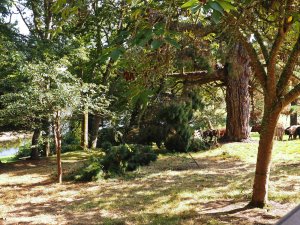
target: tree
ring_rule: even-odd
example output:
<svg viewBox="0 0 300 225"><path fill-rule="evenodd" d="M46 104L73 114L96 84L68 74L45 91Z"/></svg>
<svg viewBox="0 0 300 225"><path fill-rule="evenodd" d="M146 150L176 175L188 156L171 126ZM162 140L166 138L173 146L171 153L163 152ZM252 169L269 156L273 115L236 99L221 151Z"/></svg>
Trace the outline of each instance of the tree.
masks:
<svg viewBox="0 0 300 225"><path fill-rule="evenodd" d="M67 62L63 60L59 61L51 61L34 63L30 63L23 68L22 72L27 78L26 86L21 90L16 93L8 93L0 97L3 103L4 102L6 107L1 112L5 118L14 118L15 121L25 121L30 124L31 122L36 128L34 129L38 131L33 134L37 135L40 126L45 118L51 118L54 129L54 140L57 157L58 175L58 183L62 182L61 148L62 132L61 134L62 119L66 119L74 110L80 106L81 100L80 91L81 93L81 87L80 82L67 71Z"/></svg>
<svg viewBox="0 0 300 225"><path fill-rule="evenodd" d="M256 207L263 207L268 201L268 184L270 172L272 150L273 148L273 138L276 125L278 121L281 110L297 98L300 94L300 86L299 82L289 89L289 82L293 77L298 66L298 61L300 53L299 11L299 5L294 0L278 1L254 1L233 2L223 5L224 1L214 1L219 7L212 7L213 1L208 1L204 6L213 12L212 15L217 22L222 21L225 30L238 40L247 52L254 75L262 88L264 97L264 108L257 159L252 199L250 205ZM219 15L218 19L215 15Z"/></svg>
<svg viewBox="0 0 300 225"><path fill-rule="evenodd" d="M200 21L196 19L196 23L181 23L177 21L172 25L177 26L177 31L193 31L196 35L203 36L209 33L226 33L232 36L242 47L247 52L252 70L263 91L264 99L264 111L262 121L256 168L251 206L262 207L267 203L269 174L270 170L274 131L282 109L296 99L300 94L300 86L299 82L289 89L289 82L293 77L298 66L298 59L300 54L299 7L295 0L277 1L260 1L252 0L238 2L236 1L211 0L200 2L195 0L191 0L181 6L184 8L189 8L192 13L187 14L192 18L193 12L197 12L201 7L203 16L209 20ZM160 14L156 12L151 15L157 19L162 18L153 14Z"/></svg>
<svg viewBox="0 0 300 225"><path fill-rule="evenodd" d="M226 74L226 109L227 113L226 126L226 131L224 139L228 141L241 141L249 139L250 129L249 130L250 109L249 82L251 74L249 64L250 61L246 51L240 43L236 43L233 47L229 54L228 64L226 66L227 73Z"/></svg>

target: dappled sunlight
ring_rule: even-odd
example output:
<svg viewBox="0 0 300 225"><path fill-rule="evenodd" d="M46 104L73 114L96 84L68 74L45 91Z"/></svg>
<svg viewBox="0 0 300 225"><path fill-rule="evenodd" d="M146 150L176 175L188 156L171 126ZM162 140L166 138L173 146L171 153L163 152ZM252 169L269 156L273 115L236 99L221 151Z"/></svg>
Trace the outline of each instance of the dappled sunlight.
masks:
<svg viewBox="0 0 300 225"><path fill-rule="evenodd" d="M103 180L87 183L78 183L66 182L61 185L55 183L55 175L56 169L55 158L33 162L24 162L8 165L0 176L1 196L0 207L6 209L0 212L1 218L5 218L8 223L18 223L40 224L45 221L49 224L69 224L76 220L84 224L154 224L253 224L258 221L264 224L271 224L295 205L299 199L297 195L299 191L299 163L276 161L271 172L270 193L270 199L279 202L281 209L280 213L273 209L268 211L253 209L243 209L249 200L252 190L252 181L255 165L243 159L244 155L255 150L247 146L254 143L244 143L247 147L240 147L246 151L239 155L234 143L224 145L217 149L192 154L199 166L187 154L168 155L160 156L157 161L134 172L129 173L128 177ZM64 154L65 160L63 166L65 174L73 171L84 162L87 154L83 153L84 157L80 157L80 153L76 153L76 159L72 159L75 155L69 154L71 161Z"/></svg>

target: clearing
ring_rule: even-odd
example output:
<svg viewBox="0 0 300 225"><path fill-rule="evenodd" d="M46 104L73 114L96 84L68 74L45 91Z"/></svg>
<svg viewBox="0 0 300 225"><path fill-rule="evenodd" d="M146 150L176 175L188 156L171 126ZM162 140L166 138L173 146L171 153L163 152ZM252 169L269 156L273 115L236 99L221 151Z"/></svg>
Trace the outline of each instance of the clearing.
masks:
<svg viewBox="0 0 300 225"><path fill-rule="evenodd" d="M77 183L66 181L61 185L55 183L56 165L54 157L37 161L22 161L0 165L0 224L161 224L206 224L210 225L229 224L273 224L280 218L300 203L300 140L275 142L270 185L270 206L265 209L249 209L245 208L251 196L257 149L257 140L250 143L232 143L226 144L216 149L192 154L200 166L200 169L187 154L174 154L160 155L158 161L129 174L125 177L86 183ZM63 166L65 174L73 171L88 158L88 154L83 152L71 152L63 154Z"/></svg>

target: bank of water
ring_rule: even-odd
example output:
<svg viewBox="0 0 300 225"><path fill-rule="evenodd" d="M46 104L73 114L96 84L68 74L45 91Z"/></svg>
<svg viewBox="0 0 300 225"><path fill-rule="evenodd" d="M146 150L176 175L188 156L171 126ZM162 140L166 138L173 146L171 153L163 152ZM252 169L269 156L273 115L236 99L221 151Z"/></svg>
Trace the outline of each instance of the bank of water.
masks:
<svg viewBox="0 0 300 225"><path fill-rule="evenodd" d="M0 159L2 163L8 162L11 161L19 150L21 146L25 145L29 140L25 138L21 139L15 140L14 141L10 141L0 142Z"/></svg>

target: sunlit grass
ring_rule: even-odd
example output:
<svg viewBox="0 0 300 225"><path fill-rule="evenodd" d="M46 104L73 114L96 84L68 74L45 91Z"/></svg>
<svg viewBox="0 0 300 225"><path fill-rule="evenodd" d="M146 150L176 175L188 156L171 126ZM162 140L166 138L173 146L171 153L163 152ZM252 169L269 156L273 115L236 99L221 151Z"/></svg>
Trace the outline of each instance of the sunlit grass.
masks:
<svg viewBox="0 0 300 225"><path fill-rule="evenodd" d="M2 156L1 158L0 156L0 161L3 163L10 163L15 162L18 160L14 158L16 157L14 156Z"/></svg>
<svg viewBox="0 0 300 225"><path fill-rule="evenodd" d="M79 221L84 224L204 224L217 225L222 224L253 224L254 219L258 224L274 223L283 215L299 202L299 181L300 177L299 164L299 139L294 141L274 142L273 162L270 180L270 200L275 201L283 208L279 212L276 208L268 210L268 217L264 217L267 211L255 209L229 214L225 212L247 205L251 197L258 142L254 141L247 143L231 143L225 144L216 149L192 153L193 158L197 161L199 168L189 154L168 154L160 155L157 161L146 167L142 167L124 177L117 178L88 183L78 183L66 182L61 185L55 184L56 164L54 155L41 164L20 164L26 167L26 171L18 171L12 170L0 175L0 185L3 193L0 197L0 207L6 209L0 213L1 218L11 214L15 217L7 220L12 223L24 222L40 223L42 216L36 216L38 213L49 219L50 223L71 224L75 221ZM99 151L86 152L78 151L62 154L64 174L71 172L79 167L91 156L100 155ZM18 209L29 213L27 217L18 213ZM44 185L43 182L50 179L50 183Z"/></svg>

